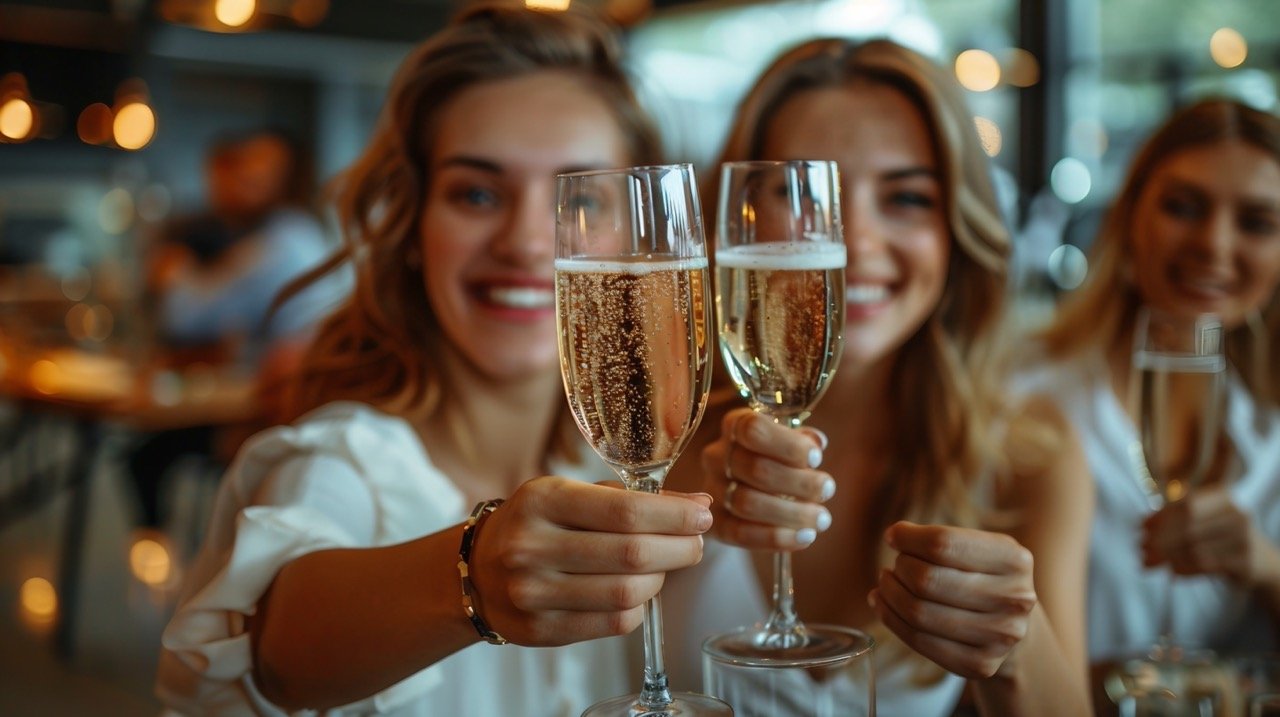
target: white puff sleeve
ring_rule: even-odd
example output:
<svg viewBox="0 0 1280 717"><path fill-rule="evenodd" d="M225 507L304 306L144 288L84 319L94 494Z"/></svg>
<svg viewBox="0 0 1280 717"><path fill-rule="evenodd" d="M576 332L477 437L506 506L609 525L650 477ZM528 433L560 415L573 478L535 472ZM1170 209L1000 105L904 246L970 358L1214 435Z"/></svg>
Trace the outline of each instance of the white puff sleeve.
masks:
<svg viewBox="0 0 1280 717"><path fill-rule="evenodd" d="M401 542L446 527L461 509L461 498L451 486L435 486L433 506L403 495L396 482L422 490L431 480L413 480L427 465L416 438L400 424L374 418L366 411L347 409L320 421L270 430L251 439L223 479L204 544L186 579L183 599L163 635L157 691L164 703L181 714L278 715L285 713L262 697L253 683L251 646L245 618L255 614L257 603L284 565L307 553L330 548L371 546ZM427 669L364 701L330 712L334 714L376 714L418 698L442 680L437 670ZM405 498L420 508L410 524L397 526L388 522L388 512L403 512L406 506L384 507L388 499L401 504Z"/></svg>

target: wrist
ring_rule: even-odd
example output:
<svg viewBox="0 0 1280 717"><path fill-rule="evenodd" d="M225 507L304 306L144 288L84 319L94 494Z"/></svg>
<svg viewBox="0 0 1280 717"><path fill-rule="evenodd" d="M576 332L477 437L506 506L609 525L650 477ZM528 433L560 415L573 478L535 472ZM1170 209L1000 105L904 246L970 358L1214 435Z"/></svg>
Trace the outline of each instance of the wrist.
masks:
<svg viewBox="0 0 1280 717"><path fill-rule="evenodd" d="M479 532L488 517L504 502L500 498L482 502L476 505L468 520L463 525L457 564L461 590L461 603L463 612L479 637L488 643L498 645L507 644L507 640L491 628L482 616L480 600L470 573L472 552Z"/></svg>

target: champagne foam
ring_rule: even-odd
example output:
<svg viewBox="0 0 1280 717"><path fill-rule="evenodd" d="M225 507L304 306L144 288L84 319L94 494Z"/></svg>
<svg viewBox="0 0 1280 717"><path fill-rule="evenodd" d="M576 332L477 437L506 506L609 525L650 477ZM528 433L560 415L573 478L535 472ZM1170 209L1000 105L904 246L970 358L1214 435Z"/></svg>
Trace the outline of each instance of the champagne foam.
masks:
<svg viewBox="0 0 1280 717"><path fill-rule="evenodd" d="M607 273L637 275L642 275L665 271L690 271L708 268L708 260L704 257L694 257L657 261L559 258L555 260L554 267L557 272L576 273Z"/></svg>
<svg viewBox="0 0 1280 717"><path fill-rule="evenodd" d="M769 242L740 245L719 250L716 256L717 265L726 268L768 270L820 270L843 269L846 265L846 249L843 243L811 241L793 242Z"/></svg>

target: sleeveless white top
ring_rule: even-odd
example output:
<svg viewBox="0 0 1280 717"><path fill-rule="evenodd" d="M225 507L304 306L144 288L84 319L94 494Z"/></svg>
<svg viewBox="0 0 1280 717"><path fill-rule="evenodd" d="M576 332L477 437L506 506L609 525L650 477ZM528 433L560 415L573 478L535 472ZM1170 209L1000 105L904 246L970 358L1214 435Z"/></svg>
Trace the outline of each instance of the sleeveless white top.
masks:
<svg viewBox="0 0 1280 717"><path fill-rule="evenodd" d="M1137 431L1111 387L1107 367L1099 354L1072 362L1053 364L1025 377L1027 390L1051 396L1076 429L1096 484L1096 504L1091 532L1088 601L1088 648L1091 661L1125 658L1144 653L1158 640L1163 610L1171 610L1175 640L1183 645L1235 652L1258 652L1276 649L1274 623L1264 608L1249 593L1220 578L1202 576L1174 578L1171 591L1169 570L1143 568L1140 549L1141 523L1153 510L1151 499L1139 480L1141 449ZM1232 500L1255 520L1262 532L1274 542L1280 542L1280 410L1258 406L1238 377L1228 373L1225 433L1237 452L1226 478Z"/></svg>
<svg viewBox="0 0 1280 717"><path fill-rule="evenodd" d="M306 553L328 548L387 546L411 540L462 522L470 509L457 487L431 463L413 429L403 421L358 403L334 403L317 410L295 425L270 429L250 439L222 481L206 539L186 579L183 599L164 633L157 692L168 708L181 715L284 715L284 711L264 699L253 684L249 638L244 622L282 565ZM366 699L325 713L331 715L515 715L573 717L598 700L632 692L642 677L636 640L612 637L553 649L474 644ZM589 463L598 470L555 466L558 475L591 481L612 477L603 463ZM461 598L457 580L438 587Z"/></svg>

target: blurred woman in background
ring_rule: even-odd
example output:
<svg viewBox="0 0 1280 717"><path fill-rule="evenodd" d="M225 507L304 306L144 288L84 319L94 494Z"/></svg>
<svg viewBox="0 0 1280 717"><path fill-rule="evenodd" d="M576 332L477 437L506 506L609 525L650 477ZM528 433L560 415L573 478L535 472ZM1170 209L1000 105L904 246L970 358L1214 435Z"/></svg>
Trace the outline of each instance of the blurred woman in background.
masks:
<svg viewBox="0 0 1280 717"><path fill-rule="evenodd" d="M706 496L641 495L590 483L611 475L602 463L584 463L559 379L553 288L555 174L657 161L658 142L620 68L618 48L606 28L581 13L538 13L512 5L481 5L468 9L410 56L398 74L371 145L342 181L338 208L348 247L331 265L351 260L358 271L354 295L320 329L297 376L293 398L304 417L251 439L223 481L208 538L188 578L184 599L165 633L159 688L164 701L183 713L275 714L302 709L334 709L329 713L565 715L625 690L629 676L627 643L614 638L640 625L642 604L662 585L665 571L696 563L711 519ZM480 641L563 648L542 650L476 645Z"/></svg>
<svg viewBox="0 0 1280 717"><path fill-rule="evenodd" d="M711 548L700 566L672 576L665 591L670 635L707 636L761 619L772 571L768 551L793 550L796 609L802 620L861 628L876 637L876 702L879 715L950 715L968 678L984 714L1086 714L1083 584L1091 497L1078 447L1068 425L1042 400L1008 406L995 382L995 334L1002 312L1009 245L975 129L953 77L916 53L887 41L816 40L787 52L765 72L739 108L722 160L837 160L841 172L847 291L843 355L834 379L803 430L793 431L747 409L725 404L703 424L721 435L702 451L702 486L715 497L716 535L725 542L759 552ZM672 671L694 671L698 640L692 640Z"/></svg>
<svg viewBox="0 0 1280 717"><path fill-rule="evenodd" d="M1093 248L1089 281L1064 301L1053 324L1042 337L1049 364L1031 381L1039 390L1051 392L1080 435L1097 487L1098 502L1092 536L1089 591L1089 654L1101 663L1145 653L1160 637L1162 615L1169 614L1175 640L1183 645L1235 651L1274 651L1280 606L1280 364L1272 352L1280 324L1280 119L1233 101L1211 99L1180 110L1155 132L1137 156ZM1135 317L1143 304L1177 315L1216 314L1223 323L1228 364L1225 419L1220 429L1228 453L1206 480L1181 499L1152 511L1153 496L1143 482L1135 410L1130 402ZM1196 413L1173 394L1167 415L1180 418L1174 435L1187 435ZM1164 566L1180 577L1171 586Z"/></svg>

